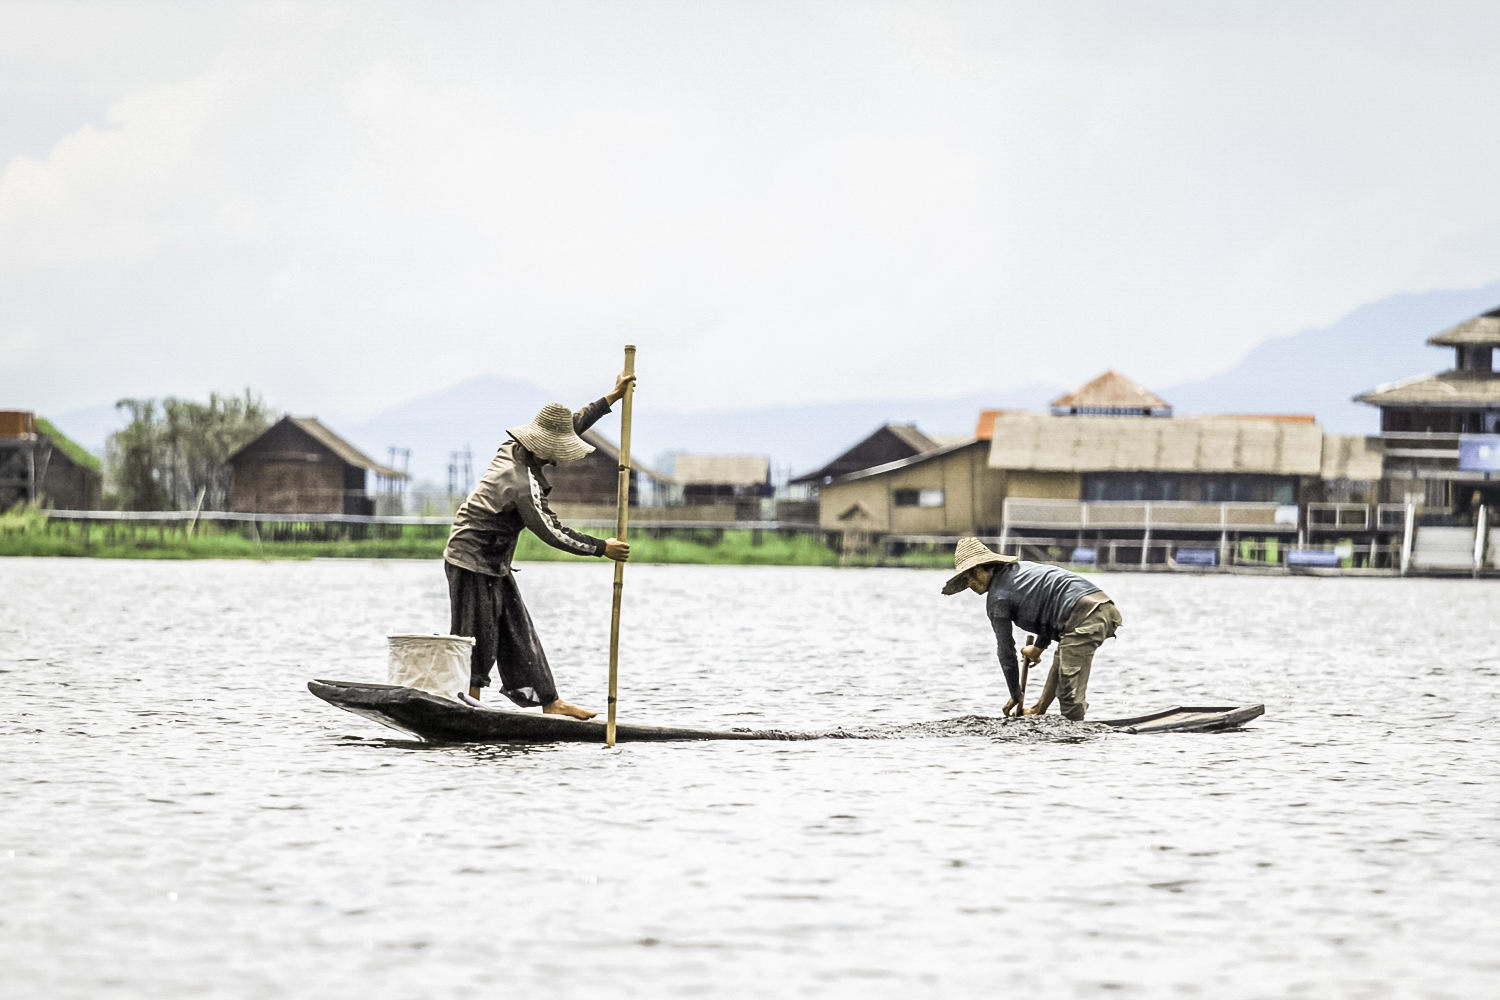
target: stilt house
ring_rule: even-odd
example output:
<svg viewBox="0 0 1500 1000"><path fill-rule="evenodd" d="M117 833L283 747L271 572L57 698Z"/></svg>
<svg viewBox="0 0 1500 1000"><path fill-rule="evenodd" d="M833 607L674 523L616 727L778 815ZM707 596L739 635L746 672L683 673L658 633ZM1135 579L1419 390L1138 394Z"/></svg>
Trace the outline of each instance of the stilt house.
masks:
<svg viewBox="0 0 1500 1000"><path fill-rule="evenodd" d="M100 506L102 482L98 460L30 411L0 411L0 512L21 503L36 502L57 509L89 510Z"/></svg>
<svg viewBox="0 0 1500 1000"><path fill-rule="evenodd" d="M233 471L230 506L232 511L262 513L374 515L376 498L371 494L369 480L373 474L378 486L406 479L407 474L374 461L312 417L287 416L233 454L227 461Z"/></svg>
<svg viewBox="0 0 1500 1000"><path fill-rule="evenodd" d="M950 436L936 436L923 433L913 424L885 424L817 470L789 480L789 485L816 488L831 482L837 477L923 454L960 439Z"/></svg>

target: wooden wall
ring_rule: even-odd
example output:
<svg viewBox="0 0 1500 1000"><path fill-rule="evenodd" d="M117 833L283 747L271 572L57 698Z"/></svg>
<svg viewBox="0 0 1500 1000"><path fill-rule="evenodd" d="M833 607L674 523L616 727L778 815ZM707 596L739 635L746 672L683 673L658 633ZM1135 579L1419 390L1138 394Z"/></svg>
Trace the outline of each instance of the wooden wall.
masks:
<svg viewBox="0 0 1500 1000"><path fill-rule="evenodd" d="M876 533L913 534L982 534L998 529L1006 485L1005 472L987 469L988 441L980 441L894 471L824 486L819 495L819 524L825 531L858 530ZM942 490L943 505L930 507L897 505L897 491ZM840 519L857 506L868 512L869 518Z"/></svg>
<svg viewBox="0 0 1500 1000"><path fill-rule="evenodd" d="M233 475L229 508L234 511L268 513L373 514L373 501L365 493L365 470L347 462L289 421L274 426L239 453L232 462Z"/></svg>
<svg viewBox="0 0 1500 1000"><path fill-rule="evenodd" d="M586 457L577 461L544 467L544 474L553 489L548 499L550 504L589 505L616 505L618 489L618 461L597 448ZM637 479L641 473L632 471L632 503L637 499L638 492Z"/></svg>

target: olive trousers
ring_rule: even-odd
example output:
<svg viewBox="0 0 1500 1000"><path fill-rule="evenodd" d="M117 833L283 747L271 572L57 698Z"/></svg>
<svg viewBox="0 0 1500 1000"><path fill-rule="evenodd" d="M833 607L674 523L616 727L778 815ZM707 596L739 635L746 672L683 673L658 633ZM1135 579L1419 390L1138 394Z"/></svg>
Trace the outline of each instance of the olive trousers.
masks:
<svg viewBox="0 0 1500 1000"><path fill-rule="evenodd" d="M1088 707L1086 696L1094 653L1106 639L1113 637L1123 621L1117 606L1111 601L1096 606L1081 621L1057 641L1050 673L1057 677L1057 694L1061 713L1064 718L1075 721L1084 720Z"/></svg>

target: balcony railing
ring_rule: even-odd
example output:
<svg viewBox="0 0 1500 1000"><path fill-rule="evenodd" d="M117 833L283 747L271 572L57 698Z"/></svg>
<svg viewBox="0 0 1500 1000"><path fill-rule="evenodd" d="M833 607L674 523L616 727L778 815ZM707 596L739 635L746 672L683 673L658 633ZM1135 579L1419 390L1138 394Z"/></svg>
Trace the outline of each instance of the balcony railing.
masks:
<svg viewBox="0 0 1500 1000"><path fill-rule="evenodd" d="M1312 532L1365 531L1370 530L1371 520L1371 506L1367 504L1343 503L1309 503L1307 507L1307 526Z"/></svg>
<svg viewBox="0 0 1500 1000"><path fill-rule="evenodd" d="M1002 517L1005 528L1033 528L1075 530L1168 530L1296 533L1298 526L1298 508L1294 505L1243 502L1199 503L1176 501L1145 501L1141 502L1091 501L1011 497L1004 501Z"/></svg>

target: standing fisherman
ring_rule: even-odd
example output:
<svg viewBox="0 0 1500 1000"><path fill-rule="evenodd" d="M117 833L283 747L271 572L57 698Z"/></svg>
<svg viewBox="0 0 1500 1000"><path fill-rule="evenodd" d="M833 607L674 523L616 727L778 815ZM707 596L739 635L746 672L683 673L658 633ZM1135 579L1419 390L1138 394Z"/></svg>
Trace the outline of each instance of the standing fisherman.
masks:
<svg viewBox="0 0 1500 1000"><path fill-rule="evenodd" d="M1043 650L1055 639L1059 642L1041 697L1025 714L1044 715L1055 698L1060 700L1061 715L1070 720L1083 721L1088 707L1086 695L1094 653L1105 639L1113 637L1123 621L1112 599L1085 577L1057 567L1021 561L1015 556L999 555L971 536L959 540L955 553L956 573L942 590L948 596L967 588L986 597L986 611L997 638L997 653L1011 696L1003 712L1008 716L1023 713L1012 624L1036 635L1035 644L1023 647L1022 654L1032 666L1039 661Z"/></svg>
<svg viewBox="0 0 1500 1000"><path fill-rule="evenodd" d="M508 429L511 439L502 444L478 485L458 509L444 554L451 606L451 634L475 637L471 663L470 697L477 700L490 681L491 666L498 662L502 693L521 707L541 706L544 713L587 719L597 714L560 700L547 659L513 576L511 565L519 533L525 528L553 547L578 555L604 556L623 563L629 558L629 544L616 538L604 540L566 528L549 507L546 499L552 488L543 474L544 465L581 459L595 449L577 436L603 417L635 378L621 374L612 392L574 413L560 404L546 404L531 423Z"/></svg>

